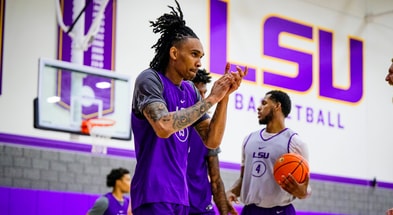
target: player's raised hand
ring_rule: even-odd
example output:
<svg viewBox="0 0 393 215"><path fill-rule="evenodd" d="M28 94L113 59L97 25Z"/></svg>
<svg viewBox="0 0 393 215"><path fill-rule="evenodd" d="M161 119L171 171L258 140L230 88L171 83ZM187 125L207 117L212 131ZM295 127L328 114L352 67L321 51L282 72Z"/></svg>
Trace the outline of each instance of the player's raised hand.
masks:
<svg viewBox="0 0 393 215"><path fill-rule="evenodd" d="M219 79L215 81L212 87L209 96L208 95L207 99L213 99L213 101L218 102L222 100L227 94L232 85L235 81L235 77L231 75L227 74L222 75Z"/></svg>
<svg viewBox="0 0 393 215"><path fill-rule="evenodd" d="M248 71L248 67L246 66L243 71L239 66L236 66L236 70L238 71L234 72L230 71L230 63L227 63L225 69L225 75L229 74L229 75L233 76L234 80L233 78L234 82L231 85L231 86L227 93L228 95L237 90L240 86L244 76L247 75Z"/></svg>

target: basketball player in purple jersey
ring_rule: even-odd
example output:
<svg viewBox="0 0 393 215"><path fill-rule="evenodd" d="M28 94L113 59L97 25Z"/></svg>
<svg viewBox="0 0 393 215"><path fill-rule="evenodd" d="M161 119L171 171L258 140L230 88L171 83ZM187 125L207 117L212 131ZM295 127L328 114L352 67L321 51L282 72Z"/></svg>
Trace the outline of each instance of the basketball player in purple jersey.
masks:
<svg viewBox="0 0 393 215"><path fill-rule="evenodd" d="M183 14L177 1L177 11L170 6L171 12L163 15L154 22L150 22L154 33L161 33L160 37L156 44L151 47L155 49L155 55L148 68L139 74L135 82L132 106L132 125L136 157L136 166L131 185L132 209L134 215L161 214L169 215L176 214L188 214L189 208L188 188L186 178L187 162L190 130L195 129L201 137L207 148L216 148L220 145L225 127L229 95L239 87L243 77L248 72L246 67L244 71L238 67L236 72L229 72L230 64L225 65L225 73L214 84L208 97L202 100L194 85L190 82L195 76L198 69L201 65L201 59L204 55L202 44L192 29L188 27L183 19ZM211 119L206 113L214 104L218 104Z"/></svg>
<svg viewBox="0 0 393 215"><path fill-rule="evenodd" d="M275 90L267 92L258 109L258 115L259 123L266 125L266 127L251 133L245 139L242 146L242 155L240 176L231 189L227 193L228 200L237 202L237 197L239 197L244 206L241 213L243 215L263 214L266 215L275 215L279 214L292 215L296 214L295 209L292 204L295 198L304 199L311 193L311 189L308 185L309 181L309 175L304 183L298 184L292 175L283 176L279 186L274 178L273 169L275 161L283 154L291 152L300 154L308 161L308 150L307 146L299 137L295 132L285 126L285 119L291 111L291 101L289 97L285 92Z"/></svg>
<svg viewBox="0 0 393 215"><path fill-rule="evenodd" d="M92 208L88 211L87 215L132 215L130 208L129 209L130 202L129 198L123 196L130 192L130 185L131 179L129 170L122 168L118 168L116 169L112 169L110 173L107 175L107 179L106 183L108 187L113 187L112 191L98 198Z"/></svg>
<svg viewBox="0 0 393 215"><path fill-rule="evenodd" d="M191 129L190 136L190 144L187 168L187 181L189 190L190 208L190 215L211 215L216 214L212 204L212 194L216 206L220 214L224 214L227 215L229 211L231 215L237 214L237 212L232 205L227 199L225 195L225 188L220 173L218 155L221 149L210 149L206 148L197 132L193 129ZM210 83L211 79L210 73L209 73L204 69L199 69L195 77L192 81L200 93L202 98L204 98L207 91L207 83Z"/></svg>

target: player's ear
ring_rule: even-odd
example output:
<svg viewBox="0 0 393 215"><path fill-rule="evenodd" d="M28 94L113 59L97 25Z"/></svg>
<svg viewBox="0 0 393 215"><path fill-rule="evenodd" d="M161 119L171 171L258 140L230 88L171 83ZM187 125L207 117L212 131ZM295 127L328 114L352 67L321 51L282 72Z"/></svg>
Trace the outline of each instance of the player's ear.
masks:
<svg viewBox="0 0 393 215"><path fill-rule="evenodd" d="M276 111L277 110L281 110L281 103L279 102L277 102L275 106Z"/></svg>
<svg viewBox="0 0 393 215"><path fill-rule="evenodd" d="M174 46L172 46L169 51L169 54L171 59L176 60L177 59L178 51L176 47Z"/></svg>

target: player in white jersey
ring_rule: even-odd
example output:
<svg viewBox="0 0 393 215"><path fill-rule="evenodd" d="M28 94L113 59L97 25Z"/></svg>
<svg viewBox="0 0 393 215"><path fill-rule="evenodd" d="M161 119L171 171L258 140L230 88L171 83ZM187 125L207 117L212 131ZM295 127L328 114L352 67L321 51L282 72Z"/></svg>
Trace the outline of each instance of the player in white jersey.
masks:
<svg viewBox="0 0 393 215"><path fill-rule="evenodd" d="M246 137L242 146L242 156L240 177L234 184L231 189L227 191L227 196L230 201L238 202L238 198L240 195L240 201L245 205L241 213L243 215L255 214L274 215L280 214L283 215L295 215L296 213L292 203L295 198L304 199L311 193L311 189L308 185L309 179L309 175L306 179L304 183L297 183L292 175L284 176L280 185L278 185L274 178L273 171L274 163L281 155L289 152L298 153L308 160L308 150L306 145L295 132L285 126L285 119L291 111L291 101L288 95L284 92L277 90L267 92L258 109L258 115L259 123L266 125L266 128L253 132Z"/></svg>

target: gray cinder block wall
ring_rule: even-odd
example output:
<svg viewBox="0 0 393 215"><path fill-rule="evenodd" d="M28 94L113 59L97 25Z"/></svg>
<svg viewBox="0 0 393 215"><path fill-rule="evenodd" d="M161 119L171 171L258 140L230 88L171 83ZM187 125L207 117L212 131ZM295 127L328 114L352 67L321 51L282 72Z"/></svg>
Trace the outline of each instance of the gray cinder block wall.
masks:
<svg viewBox="0 0 393 215"><path fill-rule="evenodd" d="M102 155L98 155L87 153L20 146L12 144L6 144L0 143L0 186L7 187L29 188L33 189L75 192L90 194L101 194L109 191L111 189L105 187L106 175L112 168L121 167L128 168L132 173L134 172L135 160L131 158L116 156ZM389 208L393 207L393 190L384 188L377 187L355 185L316 180L311 179L310 183L313 190L312 196L305 200L296 200L294 204L297 210L304 211L325 212L339 214L365 215L382 214ZM221 173L226 187L231 186L238 176L238 171L232 170L222 169Z"/></svg>
<svg viewBox="0 0 393 215"><path fill-rule="evenodd" d="M133 173L134 172L135 160L130 158L111 156L95 155L88 153L35 148L28 148L20 146L10 145L0 145L0 186L38 189L43 190L70 191L74 192L98 194L107 192L112 189L106 188L106 176L112 168L124 167L128 169Z"/></svg>

